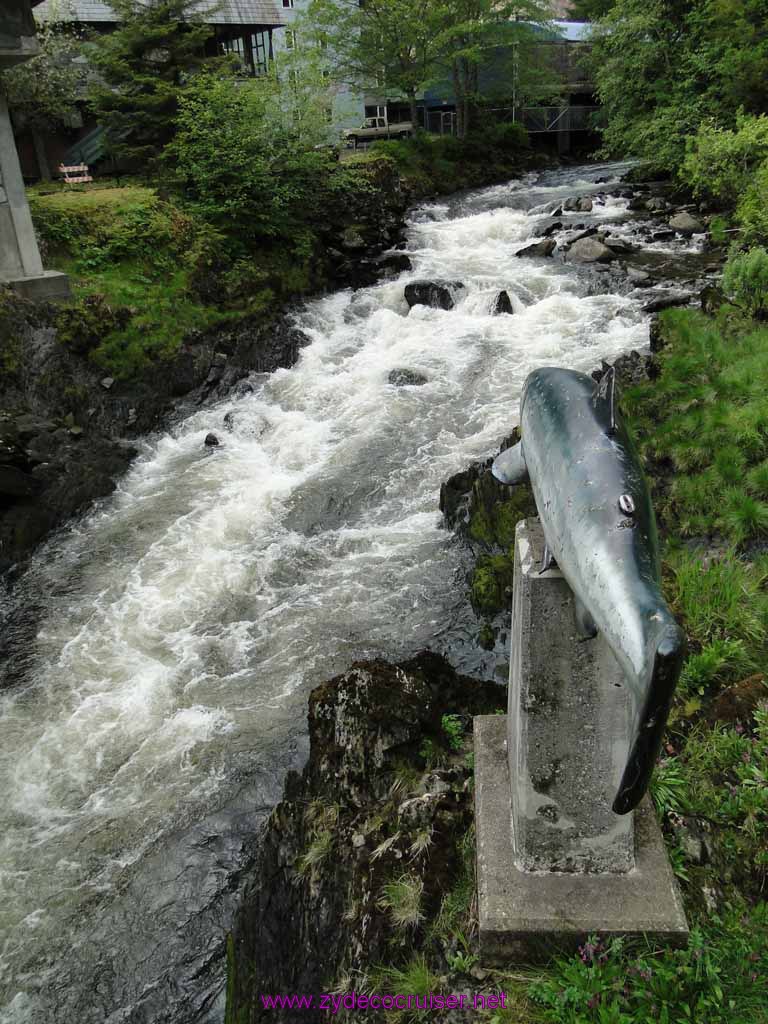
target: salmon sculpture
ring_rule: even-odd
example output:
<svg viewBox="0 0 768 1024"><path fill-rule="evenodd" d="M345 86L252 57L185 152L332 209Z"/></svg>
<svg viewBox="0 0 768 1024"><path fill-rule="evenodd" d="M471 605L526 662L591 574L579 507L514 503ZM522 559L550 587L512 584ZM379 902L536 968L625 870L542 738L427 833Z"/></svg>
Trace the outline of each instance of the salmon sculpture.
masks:
<svg viewBox="0 0 768 1024"><path fill-rule="evenodd" d="M526 378L521 403L521 442L500 454L493 463L492 474L506 485L530 480L546 543L542 572L555 562L575 595L578 628L586 639L601 633L623 670L634 705L634 718L628 758L612 808L616 814L626 814L636 807L649 785L685 652L685 637L661 594L657 529L648 488L640 463L617 406L615 372L611 367L596 384L590 376L567 369L548 367L535 370Z"/></svg>

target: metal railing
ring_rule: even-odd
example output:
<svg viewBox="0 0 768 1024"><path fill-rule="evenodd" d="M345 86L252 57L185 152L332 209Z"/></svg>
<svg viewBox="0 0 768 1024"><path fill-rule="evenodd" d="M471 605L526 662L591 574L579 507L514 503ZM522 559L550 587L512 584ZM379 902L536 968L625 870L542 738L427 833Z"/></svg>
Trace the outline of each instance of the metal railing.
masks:
<svg viewBox="0 0 768 1024"><path fill-rule="evenodd" d="M594 118L592 117L600 108L596 106L563 106L559 107L524 107L518 113L518 118L529 133L535 133L569 131L581 131L588 130L594 127Z"/></svg>

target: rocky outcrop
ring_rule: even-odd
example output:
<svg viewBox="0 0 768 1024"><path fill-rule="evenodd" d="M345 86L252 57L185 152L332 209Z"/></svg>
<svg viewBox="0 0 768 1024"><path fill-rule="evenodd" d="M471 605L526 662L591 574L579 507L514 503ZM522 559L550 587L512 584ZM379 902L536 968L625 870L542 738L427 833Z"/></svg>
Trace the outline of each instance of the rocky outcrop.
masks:
<svg viewBox="0 0 768 1024"><path fill-rule="evenodd" d="M284 799L271 814L229 946L227 1022L306 1020L306 1011L263 1010L259 995L269 993L338 991L347 985L362 992L361 978L377 963L402 962L410 951L427 950L432 960L441 960L447 974L446 954L430 923L435 921L443 898L466 868L461 847L472 821L471 758L471 717L503 707L504 689L458 675L442 657L427 652L399 666L380 661L361 663L311 693L308 714L310 755L302 776L289 776ZM396 905L393 884L406 894L408 905Z"/></svg>
<svg viewBox="0 0 768 1024"><path fill-rule="evenodd" d="M464 287L461 282L449 282L418 280L406 284L404 295L409 307L419 304L450 311L455 305L454 293Z"/></svg>

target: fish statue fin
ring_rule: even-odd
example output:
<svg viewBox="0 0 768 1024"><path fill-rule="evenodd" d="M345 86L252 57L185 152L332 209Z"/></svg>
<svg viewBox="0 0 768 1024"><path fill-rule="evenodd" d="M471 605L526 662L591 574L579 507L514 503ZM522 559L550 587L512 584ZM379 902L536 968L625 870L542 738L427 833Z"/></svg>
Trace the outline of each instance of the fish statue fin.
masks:
<svg viewBox="0 0 768 1024"><path fill-rule="evenodd" d="M492 465L492 475L503 484L513 485L525 482L528 478L528 472L522 449L522 443L520 442L502 452L497 456Z"/></svg>
<svg viewBox="0 0 768 1024"><path fill-rule="evenodd" d="M617 400L616 389L616 372L614 366L609 366L596 384L592 398L593 403L596 410L604 409L608 423L607 434L611 436L616 433L617 425L617 413L616 404Z"/></svg>
<svg viewBox="0 0 768 1024"><path fill-rule="evenodd" d="M553 568L557 568L557 564L550 548L545 542L539 573L540 575Z"/></svg>
<svg viewBox="0 0 768 1024"><path fill-rule="evenodd" d="M584 639L592 639L597 635L598 629L591 614L581 600L574 593L574 606L577 628L580 636Z"/></svg>

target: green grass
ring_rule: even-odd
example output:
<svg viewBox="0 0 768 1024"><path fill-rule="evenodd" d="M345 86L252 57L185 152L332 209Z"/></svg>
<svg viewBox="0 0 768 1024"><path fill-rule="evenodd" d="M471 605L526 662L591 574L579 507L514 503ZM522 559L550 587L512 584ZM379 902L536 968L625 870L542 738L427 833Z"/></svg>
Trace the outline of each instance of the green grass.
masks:
<svg viewBox="0 0 768 1024"><path fill-rule="evenodd" d="M628 391L625 402L632 415L641 451L657 476L672 478L656 493L656 510L668 534L704 540L722 538L739 549L768 538L768 390L768 329L739 318L727 307L717 322L685 309L665 312L662 322L668 345L660 355L662 373L659 379Z"/></svg>
<svg viewBox="0 0 768 1024"><path fill-rule="evenodd" d="M403 874L397 878L387 882L383 885L380 896L377 902L379 907L387 911L394 926L399 929L414 928L424 920L422 905L424 886L423 880L419 876Z"/></svg>
<svg viewBox="0 0 768 1024"><path fill-rule="evenodd" d="M532 995L542 1011L542 1020L551 1024L695 1024L764 1024L768 1019L768 907L764 904L752 911L742 906L728 908L722 916L713 916L705 927L693 929L687 950L660 950L618 940L605 944L595 938L585 945L578 957L557 960L551 973L532 986Z"/></svg>

